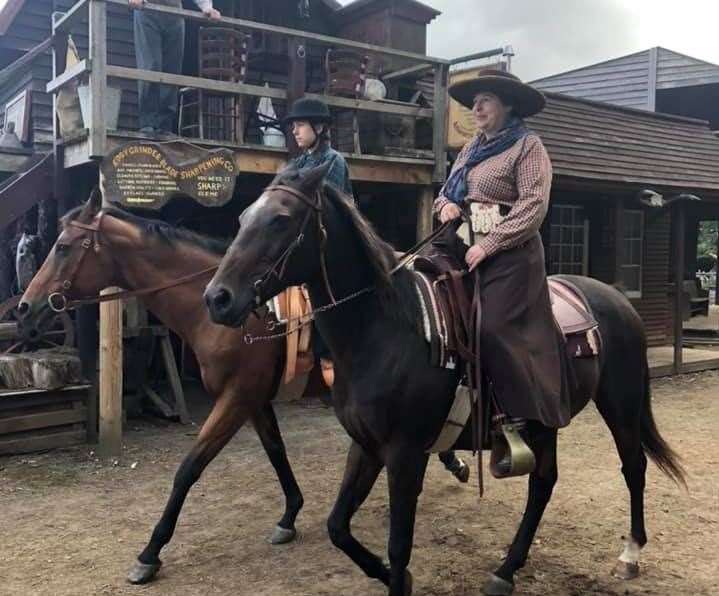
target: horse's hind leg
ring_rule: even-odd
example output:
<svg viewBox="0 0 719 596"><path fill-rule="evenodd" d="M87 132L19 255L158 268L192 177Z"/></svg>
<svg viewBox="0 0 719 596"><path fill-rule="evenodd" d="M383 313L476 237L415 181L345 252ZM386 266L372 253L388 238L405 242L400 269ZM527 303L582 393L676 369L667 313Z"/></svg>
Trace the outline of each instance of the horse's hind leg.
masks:
<svg viewBox="0 0 719 596"><path fill-rule="evenodd" d="M470 470L469 466L465 461L458 457L454 451L447 451L438 453L438 457L448 471L452 473L461 483L467 483L470 476Z"/></svg>
<svg viewBox="0 0 719 596"><path fill-rule="evenodd" d="M295 520L304 503L302 495L288 460L286 451L272 405L268 401L253 418L253 423L265 450L276 472L286 498L286 509L270 539L271 544L284 544L292 541L296 537Z"/></svg>
<svg viewBox="0 0 719 596"><path fill-rule="evenodd" d="M522 520L514 539L502 564L486 583L483 589L484 594L495 596L506 596L514 591L514 573L524 566L537 529L551 496L558 477L556 453L557 441L557 430L544 427L533 423L530 432L530 443L536 458L536 466L529 478L528 500Z"/></svg>
<svg viewBox="0 0 719 596"><path fill-rule="evenodd" d="M407 569L411 556L413 541L417 503L420 494L428 460L428 456L422 450L398 449L390 454L387 464L391 519L390 524L389 552L390 572L389 596L408 596L412 594L412 577Z"/></svg>
<svg viewBox="0 0 719 596"><path fill-rule="evenodd" d="M332 543L354 561L364 572L369 578L378 579L387 585L389 584L389 571L381 559L366 548L351 534L350 523L353 516L368 496L383 466L381 462L366 452L354 441L349 452L341 488L335 504L328 520L328 531Z"/></svg>
<svg viewBox="0 0 719 596"><path fill-rule="evenodd" d="M622 463L622 472L630 494L631 524L630 536L626 540L625 547L612 572L616 577L623 579L633 579L639 575L639 555L647 540L644 518L644 495L647 460L641 445L640 408L644 398L641 389L637 387L638 395L628 395L625 389L617 386L613 392L601 391L597 400L597 408L611 431Z"/></svg>
<svg viewBox="0 0 719 596"><path fill-rule="evenodd" d="M228 394L218 399L200 432L194 446L182 462L176 473L171 494L160 519L156 526L148 543L129 572L127 578L129 582L136 584L146 583L154 578L162 564L159 555L160 551L172 538L180 512L190 488L200 477L203 471L247 419L247 414L233 399L233 395Z"/></svg>

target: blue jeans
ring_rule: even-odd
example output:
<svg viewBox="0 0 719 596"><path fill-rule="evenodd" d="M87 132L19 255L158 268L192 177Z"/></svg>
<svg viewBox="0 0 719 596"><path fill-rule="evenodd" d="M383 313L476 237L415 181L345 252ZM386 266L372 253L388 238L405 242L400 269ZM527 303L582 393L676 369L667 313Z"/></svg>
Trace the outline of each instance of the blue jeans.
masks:
<svg viewBox="0 0 719 596"><path fill-rule="evenodd" d="M182 71L184 48L185 24L181 17L151 13L136 9L133 14L136 62L139 69L178 74ZM175 129L178 96L177 87L138 81L139 128L149 127L170 132Z"/></svg>

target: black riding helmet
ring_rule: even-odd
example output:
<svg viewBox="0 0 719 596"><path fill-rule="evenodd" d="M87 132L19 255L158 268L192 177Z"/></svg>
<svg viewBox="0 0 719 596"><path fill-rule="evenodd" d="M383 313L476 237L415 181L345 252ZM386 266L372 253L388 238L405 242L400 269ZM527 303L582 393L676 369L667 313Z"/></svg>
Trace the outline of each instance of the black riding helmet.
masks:
<svg viewBox="0 0 719 596"><path fill-rule="evenodd" d="M307 121L313 124L327 124L331 122L331 115L328 107L322 100L307 98L300 98L294 102L284 120L285 126L289 126L292 122L300 120Z"/></svg>

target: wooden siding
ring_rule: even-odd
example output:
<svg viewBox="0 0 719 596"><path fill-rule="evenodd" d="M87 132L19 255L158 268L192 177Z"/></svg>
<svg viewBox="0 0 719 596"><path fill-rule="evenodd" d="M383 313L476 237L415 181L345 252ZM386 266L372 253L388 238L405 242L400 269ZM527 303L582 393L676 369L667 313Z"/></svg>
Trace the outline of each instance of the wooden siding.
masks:
<svg viewBox="0 0 719 596"><path fill-rule="evenodd" d="M719 83L719 66L662 48L658 48L657 73L657 89L665 89Z"/></svg>
<svg viewBox="0 0 719 596"><path fill-rule="evenodd" d="M640 315L644 323L649 346L665 345L672 338L672 299L668 292L667 286L670 274L671 236L671 214L667 211L644 210L644 248L642 274L642 298L631 301Z"/></svg>
<svg viewBox="0 0 719 596"><path fill-rule="evenodd" d="M542 113L528 119L529 125L540 134L552 158L555 174L578 178L617 183L632 183L682 189L719 191L719 140L711 132L706 122L627 109L600 103L576 99L556 94L548 94L547 107Z"/></svg>
<svg viewBox="0 0 719 596"><path fill-rule="evenodd" d="M533 82L536 87L544 91L560 93L586 99L605 102L620 106L644 109L649 109L649 50L544 78Z"/></svg>

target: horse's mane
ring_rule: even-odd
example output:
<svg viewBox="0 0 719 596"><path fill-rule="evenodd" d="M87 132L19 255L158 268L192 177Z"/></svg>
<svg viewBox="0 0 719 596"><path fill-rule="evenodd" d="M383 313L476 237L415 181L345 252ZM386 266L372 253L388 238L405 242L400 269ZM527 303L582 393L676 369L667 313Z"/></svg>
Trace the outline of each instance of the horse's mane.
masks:
<svg viewBox="0 0 719 596"><path fill-rule="evenodd" d="M412 273L405 269L398 270L394 275L389 275L398 262L394 248L380 237L371 224L360 212L352 197L344 193L332 184L323 184L323 195L335 208L341 217L348 221L353 230L369 265L380 308L395 318L403 320L416 330L421 326L419 302ZM272 184L284 184L295 188L302 175L294 168L290 167L280 172L275 178Z"/></svg>
<svg viewBox="0 0 719 596"><path fill-rule="evenodd" d="M144 218L114 207L107 207L103 210L109 215L135 225L145 235L153 237L171 246L175 246L179 242L185 242L222 257L227 250L231 241L212 238L181 227L177 227L160 220L148 218ZM80 205L67 212L61 222L70 221L78 218L83 211L84 205Z"/></svg>

